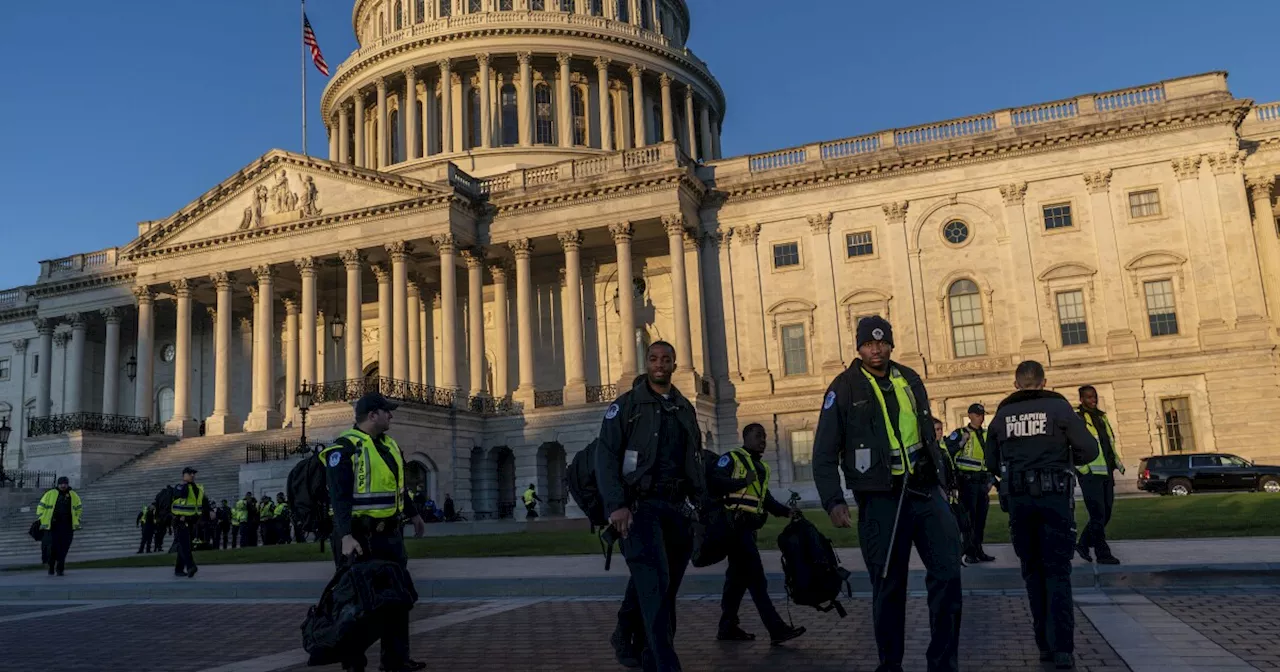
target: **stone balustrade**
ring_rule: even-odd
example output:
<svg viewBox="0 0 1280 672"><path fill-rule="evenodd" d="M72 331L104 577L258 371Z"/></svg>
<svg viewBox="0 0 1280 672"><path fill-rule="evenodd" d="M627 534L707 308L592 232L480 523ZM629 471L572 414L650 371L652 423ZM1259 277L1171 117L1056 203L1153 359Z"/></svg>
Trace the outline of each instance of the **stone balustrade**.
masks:
<svg viewBox="0 0 1280 672"><path fill-rule="evenodd" d="M667 142L638 149L628 150L610 155L572 160L541 167L517 170L480 179L477 187L482 194L497 194L508 190L575 181L579 179L593 178L610 173L623 173L630 170L660 166L678 167L688 165L690 160L675 142Z"/></svg>
<svg viewBox="0 0 1280 672"><path fill-rule="evenodd" d="M45 280L57 277L64 277L70 274L99 272L115 267L118 260L118 249L114 247L103 250L87 253L82 253L56 259L41 261L41 269L40 280Z"/></svg>
<svg viewBox="0 0 1280 672"><path fill-rule="evenodd" d="M1280 120L1280 102L1275 102L1257 106L1256 111L1256 118L1260 121L1275 121Z"/></svg>

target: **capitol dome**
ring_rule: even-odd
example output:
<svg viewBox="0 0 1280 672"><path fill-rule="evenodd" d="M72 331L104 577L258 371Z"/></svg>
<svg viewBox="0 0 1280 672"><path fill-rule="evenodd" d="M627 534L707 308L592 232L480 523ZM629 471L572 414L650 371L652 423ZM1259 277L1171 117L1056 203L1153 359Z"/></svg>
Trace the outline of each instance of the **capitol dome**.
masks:
<svg viewBox="0 0 1280 672"><path fill-rule="evenodd" d="M720 157L719 135L725 108L724 93L706 65L686 47L690 21L686 0L356 0L351 21L360 47L341 64L323 95L321 106L330 139L331 160L413 176L430 174L446 161L479 176L673 140L691 157L709 160Z"/></svg>

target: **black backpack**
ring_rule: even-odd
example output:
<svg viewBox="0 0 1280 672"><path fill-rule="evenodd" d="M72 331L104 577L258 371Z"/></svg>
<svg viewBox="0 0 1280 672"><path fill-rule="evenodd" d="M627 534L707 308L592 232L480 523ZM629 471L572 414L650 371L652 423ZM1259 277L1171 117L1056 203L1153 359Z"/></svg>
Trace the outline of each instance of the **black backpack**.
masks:
<svg viewBox="0 0 1280 672"><path fill-rule="evenodd" d="M850 572L841 567L830 540L818 531L814 524L802 517L795 517L778 536L777 543L782 555L782 562L788 596L796 605L811 606L823 612L834 610L843 618L848 614L838 599L842 588L851 599L852 591L849 581Z"/></svg>
<svg viewBox="0 0 1280 672"><path fill-rule="evenodd" d="M566 488L576 505L581 509L593 528L609 525L608 514L604 510L604 504L596 477L595 462L595 454L598 444L598 439L593 441L577 453L566 470L564 479Z"/></svg>
<svg viewBox="0 0 1280 672"><path fill-rule="evenodd" d="M318 457L309 454L292 468L287 478L286 495L290 513L293 519L306 532L320 533L322 520L328 515L329 497L325 465Z"/></svg>
<svg viewBox="0 0 1280 672"><path fill-rule="evenodd" d="M384 615L404 613L411 609L418 598L412 579L405 568L394 562L373 560L357 561L344 560L324 590L318 604L311 607L301 627L304 650L309 654L308 666L338 664L350 652L362 652L380 638Z"/></svg>
<svg viewBox="0 0 1280 672"><path fill-rule="evenodd" d="M173 486L166 486L156 494L153 502L156 507L155 523L160 529L168 528L172 522L172 504L174 496L174 490Z"/></svg>

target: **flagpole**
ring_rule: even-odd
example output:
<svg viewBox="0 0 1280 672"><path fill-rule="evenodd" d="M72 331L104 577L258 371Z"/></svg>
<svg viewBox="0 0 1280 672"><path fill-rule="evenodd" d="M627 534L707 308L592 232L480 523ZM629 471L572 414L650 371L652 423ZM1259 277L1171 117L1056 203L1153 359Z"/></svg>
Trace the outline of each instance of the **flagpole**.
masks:
<svg viewBox="0 0 1280 672"><path fill-rule="evenodd" d="M303 155L308 155L307 146L307 105L306 82L306 73L307 47L303 45L301 57L301 68L302 116L302 151ZM300 5L301 9L300 20L300 35L305 29L305 0L301 0Z"/></svg>

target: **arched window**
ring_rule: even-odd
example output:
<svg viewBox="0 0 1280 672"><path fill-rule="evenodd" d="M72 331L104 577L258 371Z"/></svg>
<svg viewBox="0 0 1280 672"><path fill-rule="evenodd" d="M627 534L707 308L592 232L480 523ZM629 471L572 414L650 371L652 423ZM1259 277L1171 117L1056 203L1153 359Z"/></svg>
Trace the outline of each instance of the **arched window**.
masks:
<svg viewBox="0 0 1280 672"><path fill-rule="evenodd" d="M415 0L415 10L414 21L419 23L424 21L425 17L425 0Z"/></svg>
<svg viewBox="0 0 1280 672"><path fill-rule="evenodd" d="M629 0L616 0L615 6L616 10L616 20L623 22L630 22L629 5Z"/></svg>
<svg viewBox="0 0 1280 672"><path fill-rule="evenodd" d="M483 4L482 0L469 0L468 7L468 13L481 13L483 10Z"/></svg>
<svg viewBox="0 0 1280 672"><path fill-rule="evenodd" d="M399 163L404 160L404 155L402 139L402 130L401 123L402 117L399 109L393 109L389 116L389 135L391 146L390 156L392 164Z"/></svg>
<svg viewBox="0 0 1280 672"><path fill-rule="evenodd" d="M394 26L395 30L399 30L403 28L403 7L401 2L397 1L394 6Z"/></svg>
<svg viewBox="0 0 1280 672"><path fill-rule="evenodd" d="M414 137L417 151L417 156L422 157L427 157L427 139L421 131L415 133L411 133L409 137ZM416 109L416 113L415 117L420 125L424 117L424 112L422 100L415 99L414 105Z"/></svg>
<svg viewBox="0 0 1280 672"><path fill-rule="evenodd" d="M615 96L610 92L610 98L608 106L607 104L611 132L613 136L612 141L614 149L623 149L624 145L622 129L619 128L615 108L617 101Z"/></svg>
<svg viewBox="0 0 1280 672"><path fill-rule="evenodd" d="M503 86L501 90L501 109L502 145L512 146L518 144L519 140L517 98L516 87L509 83Z"/></svg>
<svg viewBox="0 0 1280 672"><path fill-rule="evenodd" d="M348 149L347 156L349 164L354 164L356 160L355 143L355 138L359 124L357 119L352 119L348 126L347 132L348 136L346 140Z"/></svg>
<svg viewBox="0 0 1280 672"><path fill-rule="evenodd" d="M651 118L649 122L649 126L652 130L652 134L655 142L663 142L668 139L663 136L664 128L661 103L654 103L651 107Z"/></svg>
<svg viewBox="0 0 1280 672"><path fill-rule="evenodd" d="M535 85L536 139L537 144L554 144L553 127L553 116L551 90L547 84L542 83Z"/></svg>
<svg viewBox="0 0 1280 672"><path fill-rule="evenodd" d="M444 145L443 140L442 109L442 99L440 93L437 91L432 93L432 108L433 112L432 133L435 148L439 151L443 152Z"/></svg>
<svg viewBox="0 0 1280 672"><path fill-rule="evenodd" d="M536 11L545 11L545 0L530 0L530 9Z"/></svg>
<svg viewBox="0 0 1280 672"><path fill-rule="evenodd" d="M499 11L513 11L514 7L514 0L499 0L498 5Z"/></svg>
<svg viewBox="0 0 1280 672"><path fill-rule="evenodd" d="M641 28L648 30L653 28L652 27L651 0L640 0L639 7Z"/></svg>
<svg viewBox="0 0 1280 672"><path fill-rule="evenodd" d="M953 282L948 291L949 308L954 349L957 358L963 357L982 356L987 353L983 320L981 296L977 285L971 280L964 279Z"/></svg>
<svg viewBox="0 0 1280 672"><path fill-rule="evenodd" d="M588 0L590 4L589 7L589 11L592 16L603 17L603 0Z"/></svg>
<svg viewBox="0 0 1280 672"><path fill-rule="evenodd" d="M157 394L156 409L156 418L158 423L162 425L166 423L172 418L174 410L174 390L170 387L165 387L160 389Z"/></svg>
<svg viewBox="0 0 1280 672"><path fill-rule="evenodd" d="M570 90L571 98L570 104L573 117L573 144L579 146L585 146L587 143L587 122L585 97L582 87L574 86Z"/></svg>
<svg viewBox="0 0 1280 672"><path fill-rule="evenodd" d="M439 0L439 17L443 18L451 16L452 0Z"/></svg>
<svg viewBox="0 0 1280 672"><path fill-rule="evenodd" d="M470 147L475 148L480 147L482 142L482 121L480 97L479 89L471 88L468 95L468 114L470 137Z"/></svg>

